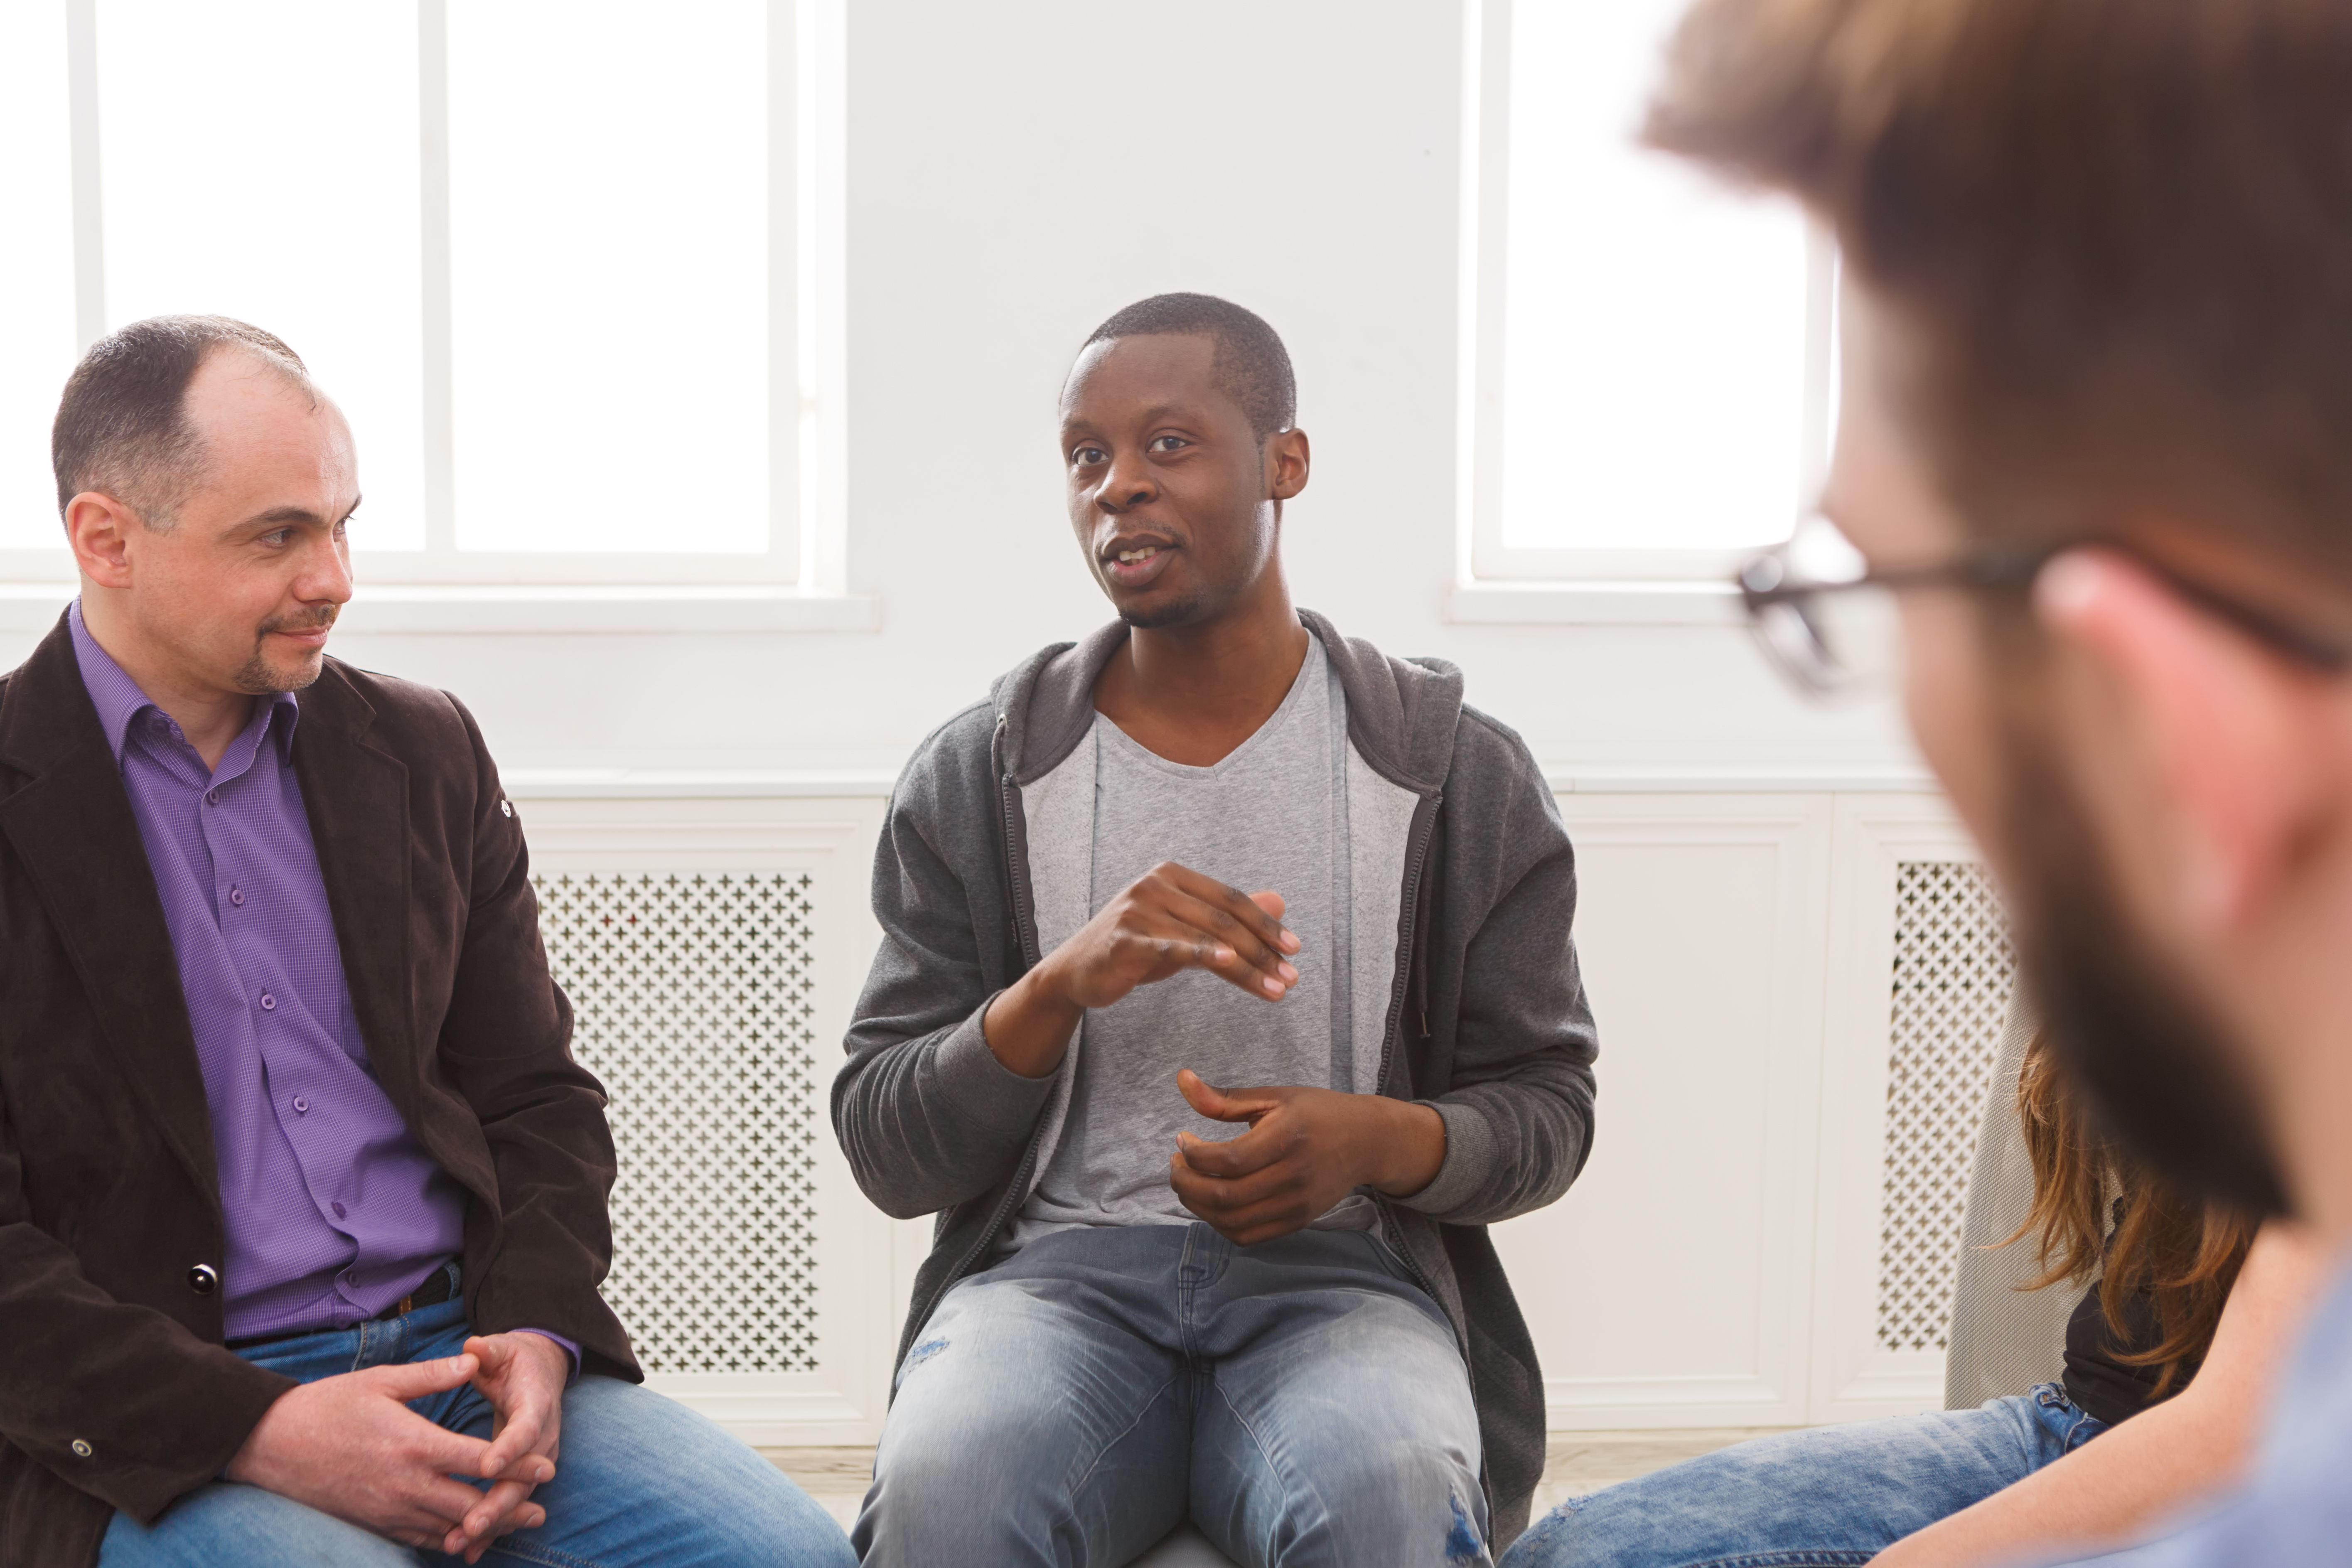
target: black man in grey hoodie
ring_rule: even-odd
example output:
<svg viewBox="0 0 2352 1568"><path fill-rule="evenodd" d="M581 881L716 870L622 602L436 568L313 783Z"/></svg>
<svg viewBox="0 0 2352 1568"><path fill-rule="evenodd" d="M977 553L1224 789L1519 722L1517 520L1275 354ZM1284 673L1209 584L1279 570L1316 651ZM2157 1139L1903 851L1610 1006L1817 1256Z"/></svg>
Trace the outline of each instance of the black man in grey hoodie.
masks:
<svg viewBox="0 0 2352 1568"><path fill-rule="evenodd" d="M1480 1564L1522 1529L1544 1457L1543 1387L1529 1337L1485 1227L1558 1199L1589 1152L1596 1041L1572 947L1573 854L1547 784L1517 735L1463 703L1459 672L1439 660L1394 660L1292 605L1279 560L1281 507L1308 478L1288 354L1263 320L1220 299L1164 294L1120 311L1088 339L1062 396L1062 444L1074 529L1119 620L1080 643L1043 649L923 742L898 782L877 858L874 905L884 934L834 1089L835 1123L865 1192L893 1215L939 1215L903 1342L894 1398L855 1541L867 1564L1124 1563L1188 1517L1242 1563Z"/></svg>

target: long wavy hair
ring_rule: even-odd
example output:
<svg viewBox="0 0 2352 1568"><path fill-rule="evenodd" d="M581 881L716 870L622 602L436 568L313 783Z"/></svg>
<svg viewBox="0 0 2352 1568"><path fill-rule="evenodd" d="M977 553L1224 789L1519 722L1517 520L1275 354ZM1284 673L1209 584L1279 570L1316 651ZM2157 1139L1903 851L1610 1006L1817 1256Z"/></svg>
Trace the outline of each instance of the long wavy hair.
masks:
<svg viewBox="0 0 2352 1568"><path fill-rule="evenodd" d="M2037 1235L2043 1274L2019 1288L2032 1290L2066 1279L2080 1284L2099 1274L2101 1310L2117 1343L2128 1342L2126 1307L2136 1293L2147 1296L2158 1330L2157 1344L2116 1358L2128 1364L2157 1367L2156 1396L2168 1395L2206 1355L2257 1226L2235 1211L2184 1196L2153 1176L2097 1131L2039 1032L2026 1052L2016 1095L2035 1187L2027 1219L2003 1246Z"/></svg>

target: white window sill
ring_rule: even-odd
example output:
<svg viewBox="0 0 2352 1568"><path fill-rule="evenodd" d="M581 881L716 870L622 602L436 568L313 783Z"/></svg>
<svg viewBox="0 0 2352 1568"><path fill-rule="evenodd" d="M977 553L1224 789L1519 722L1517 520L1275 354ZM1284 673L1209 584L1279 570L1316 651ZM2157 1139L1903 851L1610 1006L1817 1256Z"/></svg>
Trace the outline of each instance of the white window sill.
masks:
<svg viewBox="0 0 2352 1568"><path fill-rule="evenodd" d="M1454 624L1623 626L1627 625L1734 626L1742 624L1743 613L1738 591L1727 583L1708 580L1526 581L1484 580L1454 586L1445 596L1444 619Z"/></svg>
<svg viewBox="0 0 2352 1568"><path fill-rule="evenodd" d="M880 626L880 601L873 595L803 594L792 588L761 584L520 586L362 585L340 619L339 630L360 635L509 635L876 631ZM0 632L46 631L77 589L71 584L0 583Z"/></svg>

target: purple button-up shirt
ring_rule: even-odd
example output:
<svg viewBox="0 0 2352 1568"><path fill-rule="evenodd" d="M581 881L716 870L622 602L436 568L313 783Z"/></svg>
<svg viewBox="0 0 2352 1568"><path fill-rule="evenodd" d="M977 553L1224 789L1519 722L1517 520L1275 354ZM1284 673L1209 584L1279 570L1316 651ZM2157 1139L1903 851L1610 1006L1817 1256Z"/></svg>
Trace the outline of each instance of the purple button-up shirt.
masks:
<svg viewBox="0 0 2352 1568"><path fill-rule="evenodd" d="M373 1073L348 990L324 885L289 751L299 709L292 692L257 702L251 721L209 771L178 728L87 631L78 600L68 617L80 672L122 773L168 925L207 1098L227 1240L222 1281L228 1338L349 1326L373 1317L404 1296L462 1249L465 1194L413 1137Z"/></svg>

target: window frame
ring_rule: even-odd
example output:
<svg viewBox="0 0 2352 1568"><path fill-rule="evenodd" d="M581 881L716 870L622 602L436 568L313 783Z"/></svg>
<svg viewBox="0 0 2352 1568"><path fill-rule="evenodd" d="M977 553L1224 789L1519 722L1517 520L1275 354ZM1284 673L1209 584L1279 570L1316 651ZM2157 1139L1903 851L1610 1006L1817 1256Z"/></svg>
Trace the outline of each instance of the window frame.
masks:
<svg viewBox="0 0 2352 1568"><path fill-rule="evenodd" d="M424 549L353 549L353 568L362 598L375 584L416 593L507 588L658 595L663 588L730 589L794 597L845 595L843 321L845 0L768 0L769 398L769 521L767 547L757 552L496 552L457 547L452 350L447 0L417 0L421 229L423 250ZM96 0L66 0L78 353L106 331ZM72 583L78 574L61 531L54 549L0 549L0 583Z"/></svg>
<svg viewBox="0 0 2352 1568"><path fill-rule="evenodd" d="M1652 584L1685 590L1667 596L1683 600L1694 584L1725 584L1752 547L1629 549L1511 547L1504 540L1505 361L1508 349L1508 268L1510 95L1513 0L1464 0L1462 174L1459 261L1456 590L1504 587L1516 601L1546 585L1573 588ZM1832 354L1836 269L1835 247L1817 225L1809 224L1801 494L1816 489L1825 470L1834 382ZM1493 618L1486 612L1454 618Z"/></svg>

